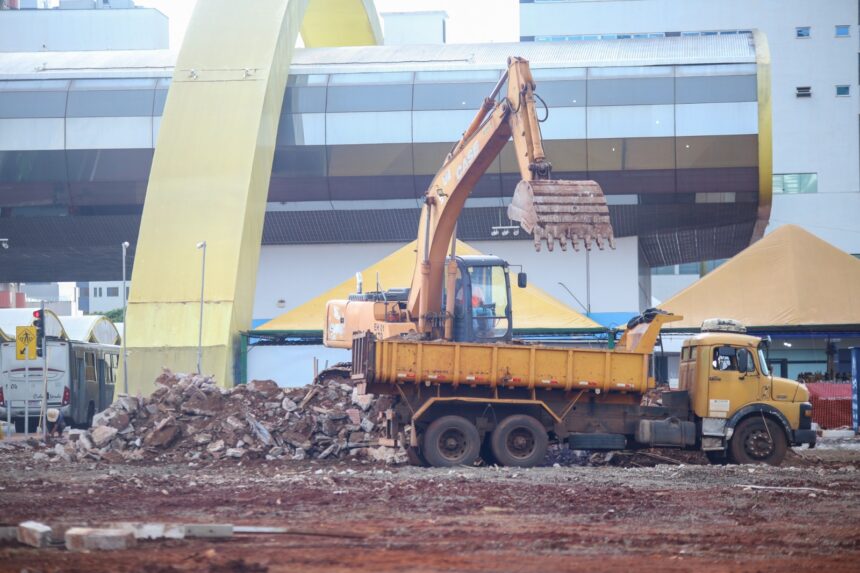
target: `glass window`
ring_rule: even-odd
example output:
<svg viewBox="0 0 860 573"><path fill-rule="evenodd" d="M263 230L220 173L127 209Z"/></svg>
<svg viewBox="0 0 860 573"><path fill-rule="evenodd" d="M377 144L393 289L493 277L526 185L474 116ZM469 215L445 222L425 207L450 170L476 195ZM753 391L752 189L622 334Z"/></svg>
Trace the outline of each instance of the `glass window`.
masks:
<svg viewBox="0 0 860 573"><path fill-rule="evenodd" d="M686 263L679 265L679 274L684 275L700 275L699 263Z"/></svg>
<svg viewBox="0 0 860 573"><path fill-rule="evenodd" d="M333 74L329 77L329 86L341 85L392 84L412 84L412 72L373 72L371 73L355 73Z"/></svg>
<svg viewBox="0 0 860 573"><path fill-rule="evenodd" d="M817 193L817 173L804 173L800 174L773 174L773 193Z"/></svg>
<svg viewBox="0 0 860 573"><path fill-rule="evenodd" d="M95 357L93 353L88 352L85 354L86 370L86 381L96 381L95 362Z"/></svg>
<svg viewBox="0 0 860 573"><path fill-rule="evenodd" d="M838 38L845 38L850 37L850 25L835 25L835 36Z"/></svg>
<svg viewBox="0 0 860 573"><path fill-rule="evenodd" d="M107 296L110 297L118 297L119 295L119 288L117 287L107 287Z"/></svg>
<svg viewBox="0 0 860 573"><path fill-rule="evenodd" d="M327 112L374 111L407 111L412 109L412 84L398 84L394 85L358 85L329 87L327 98Z"/></svg>
<svg viewBox="0 0 860 573"><path fill-rule="evenodd" d="M804 27L796 27L796 38L809 38L811 35L811 29L808 25Z"/></svg>
<svg viewBox="0 0 860 573"><path fill-rule="evenodd" d="M506 335L508 328L506 313L509 304L508 299L506 272L502 267L496 266L486 267L469 267L472 292L473 329L478 338L499 338Z"/></svg>
<svg viewBox="0 0 860 573"><path fill-rule="evenodd" d="M850 85L836 85L836 96L841 97L845 97L850 96Z"/></svg>
<svg viewBox="0 0 860 573"><path fill-rule="evenodd" d="M677 275L677 265L668 265L670 266L655 267L651 269L651 275Z"/></svg>
<svg viewBox="0 0 860 573"><path fill-rule="evenodd" d="M459 83L415 84L413 98L413 109L417 111L426 110L451 110L458 109L476 111L480 108L484 100L491 92L496 82L476 82L474 83Z"/></svg>
<svg viewBox="0 0 860 573"><path fill-rule="evenodd" d="M291 113L324 112L326 108L326 94L327 90L325 86L287 86L281 113Z"/></svg>
<svg viewBox="0 0 860 573"><path fill-rule="evenodd" d="M70 90L68 97L67 117L143 117L152 116L154 109L154 101L155 89L129 89L123 90L107 89L101 90L91 89Z"/></svg>
<svg viewBox="0 0 860 573"><path fill-rule="evenodd" d="M326 118L326 144L331 145L360 144L412 143L412 122L411 113L407 111L397 111L395 112L366 112L344 113L327 113Z"/></svg>
<svg viewBox="0 0 860 573"><path fill-rule="evenodd" d="M65 116L68 81L5 81L0 83L0 118L61 118Z"/></svg>
<svg viewBox="0 0 860 573"><path fill-rule="evenodd" d="M305 113L303 114L285 114L281 116L278 128L277 147L296 145L325 145L325 113Z"/></svg>

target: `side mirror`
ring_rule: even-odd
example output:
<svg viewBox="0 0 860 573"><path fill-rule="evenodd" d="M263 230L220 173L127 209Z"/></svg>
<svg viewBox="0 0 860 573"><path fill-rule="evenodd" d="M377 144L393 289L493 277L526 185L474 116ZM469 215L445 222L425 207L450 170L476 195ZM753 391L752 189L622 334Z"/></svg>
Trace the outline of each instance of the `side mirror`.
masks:
<svg viewBox="0 0 860 573"><path fill-rule="evenodd" d="M742 373L746 373L752 370L750 367L751 365L751 356L749 350L742 348L738 350L737 354L738 370Z"/></svg>
<svg viewBox="0 0 860 573"><path fill-rule="evenodd" d="M524 272L519 272L517 275L517 284L518 288L526 288L527 286L527 274Z"/></svg>

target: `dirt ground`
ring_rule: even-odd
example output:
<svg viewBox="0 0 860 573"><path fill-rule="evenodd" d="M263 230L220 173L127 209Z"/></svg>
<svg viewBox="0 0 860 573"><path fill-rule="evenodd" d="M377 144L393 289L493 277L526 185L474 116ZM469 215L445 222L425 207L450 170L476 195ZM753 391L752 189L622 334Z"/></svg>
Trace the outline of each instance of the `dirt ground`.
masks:
<svg viewBox="0 0 860 573"><path fill-rule="evenodd" d="M196 522L289 527L290 534L242 534L223 541L194 540L141 542L135 549L106 553L70 553L59 546L42 550L0 542L0 572L283 572L492 571L496 572L621 571L860 571L860 443L848 440L793 454L784 467L653 464L658 460L644 456L625 459L628 466L549 467L526 470L499 468L432 469L382 466L349 462L272 462L243 466L231 461L207 466L185 465L77 463L34 461L32 452L0 452L0 525L35 519L51 524L105 524L112 521Z"/></svg>

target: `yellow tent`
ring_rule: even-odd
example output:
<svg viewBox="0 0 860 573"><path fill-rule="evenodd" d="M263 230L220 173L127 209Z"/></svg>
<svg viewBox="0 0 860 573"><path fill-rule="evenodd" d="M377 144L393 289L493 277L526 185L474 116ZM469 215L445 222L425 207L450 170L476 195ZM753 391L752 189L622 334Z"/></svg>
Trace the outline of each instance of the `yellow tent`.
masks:
<svg viewBox="0 0 860 573"><path fill-rule="evenodd" d="M537 287L530 285L524 289L512 287L513 321L515 330L545 330L564 331L602 328L599 324L573 310ZM322 332L327 300L345 299L355 291L355 280L350 278L330 290L258 327L256 331ZM415 261L415 242L413 241L376 263L361 271L366 281L373 283L378 272L382 284L389 287L406 287L410 285ZM457 254L478 255L482 253L458 240Z"/></svg>
<svg viewBox="0 0 860 573"><path fill-rule="evenodd" d="M785 225L772 232L687 288L659 306L665 310L684 316L684 321L671 323L671 328L698 328L706 318L733 318L748 326L769 327L817 325L860 325L860 261L797 226Z"/></svg>

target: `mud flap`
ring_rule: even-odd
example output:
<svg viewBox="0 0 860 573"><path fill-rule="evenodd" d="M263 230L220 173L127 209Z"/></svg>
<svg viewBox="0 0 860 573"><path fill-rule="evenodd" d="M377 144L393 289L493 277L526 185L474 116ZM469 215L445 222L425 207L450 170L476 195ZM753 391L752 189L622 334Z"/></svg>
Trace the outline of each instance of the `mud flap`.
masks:
<svg viewBox="0 0 860 573"><path fill-rule="evenodd" d="M556 239L563 250L567 250L568 240L576 251L581 241L587 250L595 243L601 250L607 245L614 249L614 236L606 200L602 190L595 181L540 180L527 181L523 180L517 186L511 203L508 208L508 218L518 222L525 231L533 235L536 250L540 250L542 240L546 242L548 249L552 252Z"/></svg>

